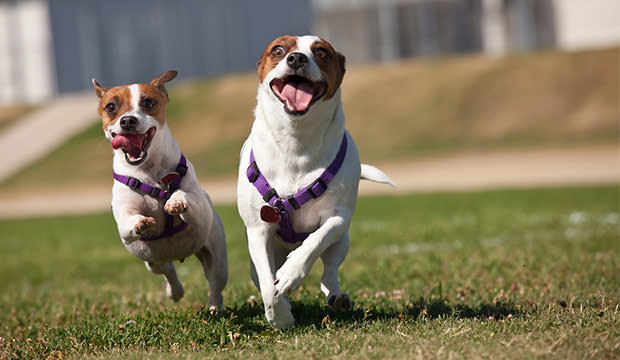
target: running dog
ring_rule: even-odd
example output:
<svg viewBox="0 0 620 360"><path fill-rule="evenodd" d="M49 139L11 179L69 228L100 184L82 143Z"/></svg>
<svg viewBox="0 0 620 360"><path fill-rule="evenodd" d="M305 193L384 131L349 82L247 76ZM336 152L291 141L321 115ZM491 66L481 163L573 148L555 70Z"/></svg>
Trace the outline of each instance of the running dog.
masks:
<svg viewBox="0 0 620 360"><path fill-rule="evenodd" d="M110 89L103 87L93 78L93 84L100 102L97 111L102 120L104 134L111 142L114 154L113 161L113 172L114 180L112 202L112 209L122 241L128 251L144 261L148 270L156 274L162 274L166 281L166 296L177 302L184 296L184 290L177 276L173 261L196 255L201 263L210 286L209 302L211 311L219 311L223 305L222 291L227 281L228 274L226 245L224 229L220 218L213 208L209 196L201 188L192 165L183 155L178 144L172 135L165 121L165 111L169 98L164 84L176 77L177 71L169 71L151 80L150 84L137 84L117 86Z"/></svg>
<svg viewBox="0 0 620 360"><path fill-rule="evenodd" d="M249 136L242 148L238 182L238 209L245 225L251 260L251 275L262 296L267 320L274 328L287 328L295 322L287 296L301 284L318 258L322 260L324 267L320 285L328 306L335 310L346 310L352 308L352 302L348 295L340 290L338 282L338 269L349 249L349 227L356 203L359 180L364 179L394 185L387 175L372 166L361 164L355 143L345 128L345 118L341 104L340 87L345 71L345 57L336 51L326 40L313 36L283 36L274 40L265 50L258 63L259 82L254 122Z"/></svg>

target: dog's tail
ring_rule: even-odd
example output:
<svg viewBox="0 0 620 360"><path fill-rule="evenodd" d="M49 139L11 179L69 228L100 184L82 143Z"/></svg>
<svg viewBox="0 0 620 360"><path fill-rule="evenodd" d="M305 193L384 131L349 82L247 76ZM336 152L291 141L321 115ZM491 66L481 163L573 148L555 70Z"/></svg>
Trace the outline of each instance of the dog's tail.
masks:
<svg viewBox="0 0 620 360"><path fill-rule="evenodd" d="M367 164L361 164L361 174L360 178L365 180L369 180L375 182L387 184L391 185L392 187L396 187L395 183L382 171L375 167Z"/></svg>

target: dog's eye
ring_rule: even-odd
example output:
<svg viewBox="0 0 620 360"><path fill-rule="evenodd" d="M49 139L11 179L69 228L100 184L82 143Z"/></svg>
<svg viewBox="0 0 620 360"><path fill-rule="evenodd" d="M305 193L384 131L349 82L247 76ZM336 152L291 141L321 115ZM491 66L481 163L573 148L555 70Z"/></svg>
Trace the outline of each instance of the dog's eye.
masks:
<svg viewBox="0 0 620 360"><path fill-rule="evenodd" d="M147 110L149 110L153 108L156 104L156 101L152 99L148 98L146 98L142 100L142 107Z"/></svg>
<svg viewBox="0 0 620 360"><path fill-rule="evenodd" d="M271 51L271 53L273 56L280 57L284 56L286 54L286 50L281 46L275 46Z"/></svg>
<svg viewBox="0 0 620 360"><path fill-rule="evenodd" d="M313 54L317 59L322 60L328 58L329 54L327 50L323 47L317 47L312 50Z"/></svg>
<svg viewBox="0 0 620 360"><path fill-rule="evenodd" d="M116 112L117 107L115 103L108 103L105 107L105 111L110 114L112 114Z"/></svg>

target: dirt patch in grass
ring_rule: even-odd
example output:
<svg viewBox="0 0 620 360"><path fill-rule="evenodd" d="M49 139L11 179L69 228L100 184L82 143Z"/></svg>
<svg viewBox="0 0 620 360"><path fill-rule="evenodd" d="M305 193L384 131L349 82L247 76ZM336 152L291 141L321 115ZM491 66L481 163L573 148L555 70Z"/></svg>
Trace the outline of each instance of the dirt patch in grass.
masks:
<svg viewBox="0 0 620 360"><path fill-rule="evenodd" d="M25 105L14 105L8 106L0 106L0 132L8 128L15 122L30 112L37 109L37 106Z"/></svg>
<svg viewBox="0 0 620 360"><path fill-rule="evenodd" d="M513 56L499 59L476 57L455 58L423 62L412 61L383 67L365 67L351 70L343 85L343 97L348 126L360 146L362 159L379 160L391 156L417 156L439 151L463 149L529 145L542 143L553 144L571 143L601 139L617 140L620 130L619 83L618 85L620 54L617 48L592 52L564 53L553 52Z"/></svg>

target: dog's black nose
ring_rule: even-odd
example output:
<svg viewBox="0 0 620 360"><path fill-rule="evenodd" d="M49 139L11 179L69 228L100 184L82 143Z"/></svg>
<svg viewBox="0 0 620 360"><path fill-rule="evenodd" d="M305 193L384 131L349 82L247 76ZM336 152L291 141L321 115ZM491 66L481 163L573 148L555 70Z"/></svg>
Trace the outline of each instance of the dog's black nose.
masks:
<svg viewBox="0 0 620 360"><path fill-rule="evenodd" d="M132 130L136 128L138 122L136 117L134 116L122 116L120 120L120 125L122 129L127 130Z"/></svg>
<svg viewBox="0 0 620 360"><path fill-rule="evenodd" d="M288 55L286 59L288 65L294 69L296 70L301 68L305 66L307 64L308 60L307 56L302 53L298 52L293 52Z"/></svg>

